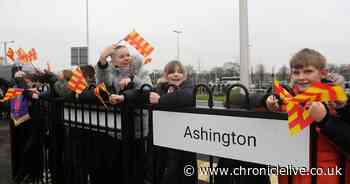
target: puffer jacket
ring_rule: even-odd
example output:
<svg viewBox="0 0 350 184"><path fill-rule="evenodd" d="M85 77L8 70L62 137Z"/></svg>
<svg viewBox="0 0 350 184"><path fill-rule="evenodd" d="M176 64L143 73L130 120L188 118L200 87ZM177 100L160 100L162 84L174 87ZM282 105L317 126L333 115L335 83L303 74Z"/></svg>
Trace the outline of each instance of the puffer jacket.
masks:
<svg viewBox="0 0 350 184"><path fill-rule="evenodd" d="M119 93L121 90L119 86L119 81L124 78L128 77L132 79L135 88L138 89L144 84L147 84L152 85L152 83L147 71L143 70L142 68L143 64L142 63L142 59L138 57L133 57L131 65L129 69L122 69L115 66L110 63L105 64L107 65L102 65L99 61L96 68L96 74L98 82L104 82L107 86L108 87L112 87L115 93Z"/></svg>

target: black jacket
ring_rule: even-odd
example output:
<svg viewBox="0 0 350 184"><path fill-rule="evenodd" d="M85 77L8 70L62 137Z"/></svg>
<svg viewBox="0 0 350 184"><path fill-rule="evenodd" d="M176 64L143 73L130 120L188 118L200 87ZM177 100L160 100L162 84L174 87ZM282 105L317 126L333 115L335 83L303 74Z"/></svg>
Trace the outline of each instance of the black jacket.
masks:
<svg viewBox="0 0 350 184"><path fill-rule="evenodd" d="M194 106L193 101L193 95L194 85L192 81L190 80L185 80L175 91L171 93L167 93L167 92L169 85L168 83L160 83L157 87L156 92L161 95L160 96L159 102L158 106L167 107L190 107Z"/></svg>
<svg viewBox="0 0 350 184"><path fill-rule="evenodd" d="M349 100L345 107L342 108L337 110L337 116L332 116L328 111L326 117L320 122L318 124L320 128L322 134L324 135L335 144L344 152L348 154L350 154L350 102Z"/></svg>
<svg viewBox="0 0 350 184"><path fill-rule="evenodd" d="M191 176L184 176L183 171L184 166L189 165L194 166L192 167L197 168L196 158L196 154L194 153L183 151L166 148L156 147L155 148L155 153L154 157L156 158L155 167L157 171L155 178L156 182L153 183L168 184L192 184L197 182L197 171ZM193 101L193 97L194 85L191 80L185 80L173 93L167 93L169 87L168 83L160 83L157 87L156 92L160 95L159 104L156 106L177 108L186 107L190 107L194 106Z"/></svg>

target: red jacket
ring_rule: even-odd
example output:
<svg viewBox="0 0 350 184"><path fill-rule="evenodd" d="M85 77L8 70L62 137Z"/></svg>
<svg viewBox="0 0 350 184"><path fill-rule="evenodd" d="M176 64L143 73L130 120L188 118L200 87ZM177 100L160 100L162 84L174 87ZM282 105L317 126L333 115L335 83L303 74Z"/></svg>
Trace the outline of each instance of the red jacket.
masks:
<svg viewBox="0 0 350 184"><path fill-rule="evenodd" d="M321 133L320 128L317 128L317 138L316 142L317 156L317 168L332 168L341 167L341 161L344 161L342 157L343 154L340 151L339 147L336 146L336 142L331 141L335 135L339 135L335 132L333 135L329 135ZM328 175L317 176L317 184L340 184L341 177L345 178L345 184L350 184L350 160L346 158L345 162L345 166L342 171L345 169L345 176L337 176L335 170L333 171L333 175ZM279 176L279 184L311 184L311 176L294 175L296 176L292 176L292 183L288 183L288 176ZM331 117L333 116L328 112L327 116L330 117L326 119L327 123L333 123L335 126L336 121L345 121L338 118ZM341 116L349 117L349 114L342 113L341 112ZM327 172L327 169L324 169L324 172ZM340 115L337 113L338 117ZM342 119L347 119L346 117ZM332 174L332 169L331 172L330 174Z"/></svg>
<svg viewBox="0 0 350 184"><path fill-rule="evenodd" d="M340 155L341 155L338 151L335 145L330 142L327 137L319 133L318 135L317 142L317 168L333 168L340 167L340 159L341 161ZM294 175L296 176L291 176L292 178L292 183L288 183L288 176L278 176L279 184L311 184L311 176ZM337 176L335 170L334 171L330 170L331 172L329 173L334 173L334 175L327 175L317 176L317 184L339 184L341 176ZM345 170L346 174L345 177L346 181L345 184L350 184L350 161L346 159L346 165ZM327 172L327 169L325 169L325 172Z"/></svg>

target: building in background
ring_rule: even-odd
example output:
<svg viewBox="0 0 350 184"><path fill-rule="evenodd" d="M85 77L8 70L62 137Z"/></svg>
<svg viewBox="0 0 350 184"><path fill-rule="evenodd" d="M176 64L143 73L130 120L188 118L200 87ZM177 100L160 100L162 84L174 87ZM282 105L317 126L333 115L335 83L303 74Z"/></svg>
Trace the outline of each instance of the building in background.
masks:
<svg viewBox="0 0 350 184"><path fill-rule="evenodd" d="M80 65L88 64L88 47L84 46L82 47L71 47L71 66Z"/></svg>

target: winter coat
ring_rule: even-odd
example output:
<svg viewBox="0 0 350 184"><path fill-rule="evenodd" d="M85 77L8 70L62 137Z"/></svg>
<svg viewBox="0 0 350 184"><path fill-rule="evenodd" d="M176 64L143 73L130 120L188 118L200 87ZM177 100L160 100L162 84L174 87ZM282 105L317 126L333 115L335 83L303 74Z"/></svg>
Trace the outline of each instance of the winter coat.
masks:
<svg viewBox="0 0 350 184"><path fill-rule="evenodd" d="M57 80L54 84L54 88L56 93L59 97L70 98L71 98L75 95L74 94L68 87L68 81L64 80Z"/></svg>
<svg viewBox="0 0 350 184"><path fill-rule="evenodd" d="M119 68L109 63L102 65L99 61L96 68L96 74L98 82L104 82L107 86L108 87L112 87L114 91L113 92L117 94L121 91L119 84L119 81L124 78L131 78L134 83L134 88L139 89L143 84L147 84L152 85L151 80L147 72L148 71L143 70L142 67L143 65L141 60L137 58L135 58L132 62L130 68L126 69Z"/></svg>
<svg viewBox="0 0 350 184"><path fill-rule="evenodd" d="M191 165L195 168L197 168L196 158L196 154L194 153L166 148L156 147L155 148L155 156L157 159L155 163L156 165L155 167L157 172L155 177L157 181L156 183L167 184L189 184L196 183L197 179L197 172L191 176L185 176L183 173L183 168L187 165ZM156 92L160 94L159 104L156 106L163 107L181 108L186 107L192 107L196 104L193 104L193 95L194 85L191 80L186 80L174 91L168 94L168 90L169 86L168 83L161 83L157 85Z"/></svg>
<svg viewBox="0 0 350 184"><path fill-rule="evenodd" d="M190 107L194 106L193 101L193 95L194 85L192 81L188 79L183 82L182 83L175 91L171 93L167 93L168 87L169 87L167 82L162 83L158 84L156 90L160 95L159 103L158 106L165 107L177 107L175 108L184 107Z"/></svg>
<svg viewBox="0 0 350 184"><path fill-rule="evenodd" d="M343 167L343 171L345 171L345 175L341 176L331 175L327 175L317 176L317 184L327 184L331 183L337 184L341 182L339 181L346 180L345 184L350 184L350 172L349 174L350 167L350 163L348 159L344 158L344 154L339 150L343 150L344 152L349 151L349 133L350 129L345 129L350 127L349 116L349 103L344 107L336 110L336 115L332 115L329 111L327 105L324 106L327 108L327 115L322 121L318 123L319 127L317 129L316 150L316 156L317 160L316 164L317 168L330 168ZM279 176L279 184L311 184L311 176L294 175L296 176L289 176L293 183L288 183L288 176Z"/></svg>

